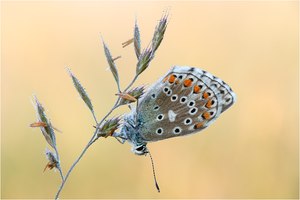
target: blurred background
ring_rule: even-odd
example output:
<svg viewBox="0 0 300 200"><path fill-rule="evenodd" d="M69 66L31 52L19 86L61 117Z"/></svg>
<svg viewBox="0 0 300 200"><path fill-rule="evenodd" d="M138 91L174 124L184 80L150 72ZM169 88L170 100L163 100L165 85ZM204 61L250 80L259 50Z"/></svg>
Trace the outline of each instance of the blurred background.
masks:
<svg viewBox="0 0 300 200"><path fill-rule="evenodd" d="M52 171L42 172L47 162L44 152L47 145L39 129L29 128L29 124L37 120L31 102L32 94L36 94L44 106L55 127L64 132L56 134L63 170L67 170L89 140L94 130L92 116L75 90L65 68L70 67L89 93L99 119L107 113L115 100L116 86L106 61L100 38L101 34L114 56L123 56L116 61L123 88L135 74L136 59L132 45L123 49L121 43L132 37L135 17L140 27L142 46L146 47L151 39L154 29L164 10L170 10L170 21L164 39L151 65L142 75L135 85L150 84L165 73L173 65L185 65L196 66L208 71L221 78L231 86L237 95L237 103L222 115L212 126L198 134L149 144L156 167L157 176L162 192L157 194L154 184L149 157L138 157L133 154L128 143L122 145L112 138L101 139L91 147L71 175L61 195L62 198L298 198L299 190L298 152L299 102L298 70L299 38L299 6L297 1L285 2L238 2L205 2L199 1L183 2L137 2L133 1L95 2L17 2L1 1L1 8L1 125L1 168L2 198L53 198L60 183L59 173ZM126 106L112 113L112 117L129 111Z"/></svg>

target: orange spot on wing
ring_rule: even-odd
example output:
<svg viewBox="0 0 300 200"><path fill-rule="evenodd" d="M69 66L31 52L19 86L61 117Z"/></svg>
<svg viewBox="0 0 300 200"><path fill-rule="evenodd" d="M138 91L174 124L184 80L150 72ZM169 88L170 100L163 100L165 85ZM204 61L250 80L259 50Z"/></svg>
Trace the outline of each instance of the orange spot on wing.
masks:
<svg viewBox="0 0 300 200"><path fill-rule="evenodd" d="M212 100L209 100L206 104L205 106L208 108L210 108L212 104Z"/></svg>
<svg viewBox="0 0 300 200"><path fill-rule="evenodd" d="M200 123L196 123L194 126L195 129L199 129L199 128L203 127L204 123L205 122L198 122Z"/></svg>
<svg viewBox="0 0 300 200"><path fill-rule="evenodd" d="M208 112L204 112L202 115L206 120L210 118L210 113Z"/></svg>
<svg viewBox="0 0 300 200"><path fill-rule="evenodd" d="M192 85L192 81L190 79L186 79L185 81L184 79L184 86L186 87L190 87Z"/></svg>
<svg viewBox="0 0 300 200"><path fill-rule="evenodd" d="M207 99L209 96L207 92L204 92L203 94L203 98Z"/></svg>
<svg viewBox="0 0 300 200"><path fill-rule="evenodd" d="M193 89L194 93L199 93L200 91L200 87L197 85L195 85L194 87L194 91Z"/></svg>
<svg viewBox="0 0 300 200"><path fill-rule="evenodd" d="M176 78L173 74L169 77L169 83L174 83L174 82Z"/></svg>

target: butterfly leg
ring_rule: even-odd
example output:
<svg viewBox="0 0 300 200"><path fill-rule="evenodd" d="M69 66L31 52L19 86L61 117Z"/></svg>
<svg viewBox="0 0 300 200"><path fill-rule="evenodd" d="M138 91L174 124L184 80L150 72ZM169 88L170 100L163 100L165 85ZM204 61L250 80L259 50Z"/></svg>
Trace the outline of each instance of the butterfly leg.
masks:
<svg viewBox="0 0 300 200"><path fill-rule="evenodd" d="M128 103L128 107L131 111L132 110L132 106L129 104Z"/></svg>
<svg viewBox="0 0 300 200"><path fill-rule="evenodd" d="M122 144L124 144L126 140L127 139L115 137L116 140Z"/></svg>
<svg viewBox="0 0 300 200"><path fill-rule="evenodd" d="M138 110L139 100L140 99L137 99L136 104L136 109L135 122L137 123Z"/></svg>
<svg viewBox="0 0 300 200"><path fill-rule="evenodd" d="M116 140L122 144L124 144L127 139L128 138L123 137L125 136L123 135L119 132L114 132L112 136L112 137L116 138Z"/></svg>

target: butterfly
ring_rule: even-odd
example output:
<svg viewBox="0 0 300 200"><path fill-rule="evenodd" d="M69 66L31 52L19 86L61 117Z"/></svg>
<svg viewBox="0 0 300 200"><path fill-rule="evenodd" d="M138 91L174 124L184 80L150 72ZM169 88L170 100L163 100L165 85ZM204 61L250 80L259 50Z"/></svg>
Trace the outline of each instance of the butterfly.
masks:
<svg viewBox="0 0 300 200"><path fill-rule="evenodd" d="M125 115L123 125L120 132L117 136L132 144L132 151L137 155L144 155L148 153L151 155L147 147L147 142L153 142L175 137L184 136L196 133L206 128L210 125L226 110L236 102L236 95L229 86L223 81L210 73L195 67L183 66L174 66L161 78L157 82L153 84L138 102L137 106L131 110L131 112ZM157 189L159 189L156 182Z"/></svg>
<svg viewBox="0 0 300 200"><path fill-rule="evenodd" d="M164 76L151 86L141 99L140 99L136 108L132 109L130 113L124 116L124 122L119 137L129 141L133 146L132 151L138 155L143 155L149 153L146 146L148 142L153 142L174 137L184 136L199 132L207 127L211 124L219 117L221 113L228 109L236 100L236 95L228 85L224 81L205 71L198 68L183 66L175 66Z"/></svg>

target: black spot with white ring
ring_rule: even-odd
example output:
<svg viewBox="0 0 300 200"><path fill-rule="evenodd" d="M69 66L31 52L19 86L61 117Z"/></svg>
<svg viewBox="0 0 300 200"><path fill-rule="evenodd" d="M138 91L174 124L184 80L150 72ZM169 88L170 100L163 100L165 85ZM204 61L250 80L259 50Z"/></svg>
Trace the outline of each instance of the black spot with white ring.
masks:
<svg viewBox="0 0 300 200"><path fill-rule="evenodd" d="M168 86L167 88L166 86L163 90L164 93L167 93L169 90Z"/></svg>
<svg viewBox="0 0 300 200"><path fill-rule="evenodd" d="M184 96L180 98L180 103L182 103L182 104L186 103L187 99L187 98L188 97Z"/></svg>
<svg viewBox="0 0 300 200"><path fill-rule="evenodd" d="M173 102L177 100L178 99L178 95L174 94L176 95L172 95L171 100Z"/></svg>
<svg viewBox="0 0 300 200"><path fill-rule="evenodd" d="M189 110L189 114L194 115L197 113L198 109L199 108L193 107Z"/></svg>
<svg viewBox="0 0 300 200"><path fill-rule="evenodd" d="M153 93L151 96L152 99L155 99L156 98L156 94Z"/></svg>
<svg viewBox="0 0 300 200"><path fill-rule="evenodd" d="M156 131L156 134L161 135L163 134L163 129L162 128L158 128Z"/></svg>
<svg viewBox="0 0 300 200"><path fill-rule="evenodd" d="M182 129L181 128L177 126L177 128L176 126L173 130L173 134L177 134L181 133Z"/></svg>
<svg viewBox="0 0 300 200"><path fill-rule="evenodd" d="M159 121L163 120L164 116L163 114L159 114L156 119Z"/></svg>
<svg viewBox="0 0 300 200"><path fill-rule="evenodd" d="M154 106L153 110L157 111L159 108L159 106L157 105L155 106Z"/></svg>
<svg viewBox="0 0 300 200"><path fill-rule="evenodd" d="M192 119L190 118L186 118L184 121L185 126L186 125L188 125L192 124Z"/></svg>
<svg viewBox="0 0 300 200"><path fill-rule="evenodd" d="M169 96L172 94L172 90L170 88L169 91L166 93L168 97Z"/></svg>
<svg viewBox="0 0 300 200"><path fill-rule="evenodd" d="M193 100L189 102L188 105L190 107L194 107L195 105L195 101Z"/></svg>

